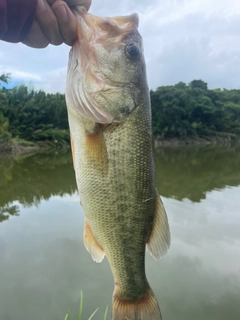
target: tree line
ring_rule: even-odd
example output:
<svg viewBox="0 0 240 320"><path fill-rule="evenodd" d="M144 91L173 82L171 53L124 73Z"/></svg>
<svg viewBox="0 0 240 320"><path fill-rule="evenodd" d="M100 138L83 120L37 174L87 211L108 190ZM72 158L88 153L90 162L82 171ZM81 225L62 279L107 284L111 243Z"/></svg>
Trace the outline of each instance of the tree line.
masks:
<svg viewBox="0 0 240 320"><path fill-rule="evenodd" d="M151 92L153 131L155 138L195 138L197 137L202 138L213 137L217 135L224 136L230 136L235 137L240 134L240 90L215 89L209 90L207 83L201 80L194 80L188 84L180 82L173 86L162 86Z"/></svg>
<svg viewBox="0 0 240 320"><path fill-rule="evenodd" d="M188 84L180 82L175 85L159 87L155 90L150 91L152 110L153 132L155 139L168 139L175 138L179 139L190 138L204 138L222 135L236 137L240 134L240 90L215 89L209 90L207 83L201 80L194 80ZM67 112L64 93L48 94L41 90L37 91L24 85L17 86L11 89L7 89L5 83L9 82L10 78L8 74L4 74L0 76L0 141L9 141L12 139L22 139L35 142L40 141L51 141L58 144L69 143L69 134Z"/></svg>
<svg viewBox="0 0 240 320"><path fill-rule="evenodd" d="M69 141L69 137L68 120L64 94L57 93L55 94L48 94L41 90L37 91L30 89L25 85L17 86L11 89L5 89L7 88L3 85L9 81L9 75L2 75L0 78L2 85L0 89L0 139L6 141L13 139L22 139L35 142L42 141L52 141L53 143L62 144Z"/></svg>

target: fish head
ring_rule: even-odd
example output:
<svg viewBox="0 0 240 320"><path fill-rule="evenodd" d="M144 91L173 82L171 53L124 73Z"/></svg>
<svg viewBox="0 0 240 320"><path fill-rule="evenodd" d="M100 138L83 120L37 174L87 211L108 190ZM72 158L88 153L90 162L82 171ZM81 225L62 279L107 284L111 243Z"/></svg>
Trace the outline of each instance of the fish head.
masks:
<svg viewBox="0 0 240 320"><path fill-rule="evenodd" d="M138 15L134 14L127 16L122 16L110 18L106 18L98 17L88 13L84 8L80 8L76 14L78 21L78 38L70 51L66 91L66 97L68 108L72 109L77 115L94 122L106 124L116 122L121 122L140 104L143 97L148 90L146 78L146 71L143 50L142 38L138 31Z"/></svg>

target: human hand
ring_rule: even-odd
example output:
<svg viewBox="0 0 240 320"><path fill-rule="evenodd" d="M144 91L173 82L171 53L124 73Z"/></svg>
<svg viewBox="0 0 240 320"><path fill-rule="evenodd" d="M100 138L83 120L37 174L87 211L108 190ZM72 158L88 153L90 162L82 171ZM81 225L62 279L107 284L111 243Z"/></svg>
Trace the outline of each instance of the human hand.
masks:
<svg viewBox="0 0 240 320"><path fill-rule="evenodd" d="M36 48L46 48L49 44L58 45L64 43L71 46L77 38L77 20L70 8L73 8L77 6L84 6L88 10L91 4L91 0L38 0L37 4L36 15L32 25L26 37L23 42L25 45Z"/></svg>

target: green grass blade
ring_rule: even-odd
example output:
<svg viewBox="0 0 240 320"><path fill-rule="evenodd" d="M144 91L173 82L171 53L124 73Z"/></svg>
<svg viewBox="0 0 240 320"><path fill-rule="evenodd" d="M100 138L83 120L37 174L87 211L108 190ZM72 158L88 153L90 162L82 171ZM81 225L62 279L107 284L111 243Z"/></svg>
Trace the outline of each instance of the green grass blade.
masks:
<svg viewBox="0 0 240 320"><path fill-rule="evenodd" d="M108 307L107 305L104 315L104 319L102 320L107 320Z"/></svg>
<svg viewBox="0 0 240 320"><path fill-rule="evenodd" d="M79 309L78 320L81 320L82 316L83 304L83 293L81 289L80 294L80 304Z"/></svg>
<svg viewBox="0 0 240 320"><path fill-rule="evenodd" d="M83 293L81 289L80 294L80 303L79 307L78 320L84 320L82 319L83 305ZM103 320L107 320L108 309L108 305L105 310L104 316ZM69 309L64 319L65 320L70 320L70 312ZM98 307L92 314L88 320L92 320L94 316L97 312L98 311Z"/></svg>
<svg viewBox="0 0 240 320"><path fill-rule="evenodd" d="M70 320L70 318L69 311L68 311L64 319L65 320Z"/></svg>
<svg viewBox="0 0 240 320"><path fill-rule="evenodd" d="M98 307L93 313L88 320L91 320L98 310Z"/></svg>

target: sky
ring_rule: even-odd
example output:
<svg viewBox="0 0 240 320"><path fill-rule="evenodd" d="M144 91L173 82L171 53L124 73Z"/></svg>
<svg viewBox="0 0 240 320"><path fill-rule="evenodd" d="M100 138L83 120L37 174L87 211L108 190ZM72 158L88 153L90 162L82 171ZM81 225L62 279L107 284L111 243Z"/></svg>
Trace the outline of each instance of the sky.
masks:
<svg viewBox="0 0 240 320"><path fill-rule="evenodd" d="M240 88L240 0L109 0L92 0L91 13L100 16L128 15L134 12L138 13L140 19L139 30L143 38L149 88L155 90L158 86L173 85L181 81L188 83L195 79L201 79L208 83L208 88L225 88L229 89ZM26 84L37 90L42 89L47 92L52 93L59 92L63 93L65 89L68 55L70 47L63 45L57 47L49 46L44 49L33 49L21 44L11 44L0 40L0 73L10 73L12 78L12 84Z"/></svg>

